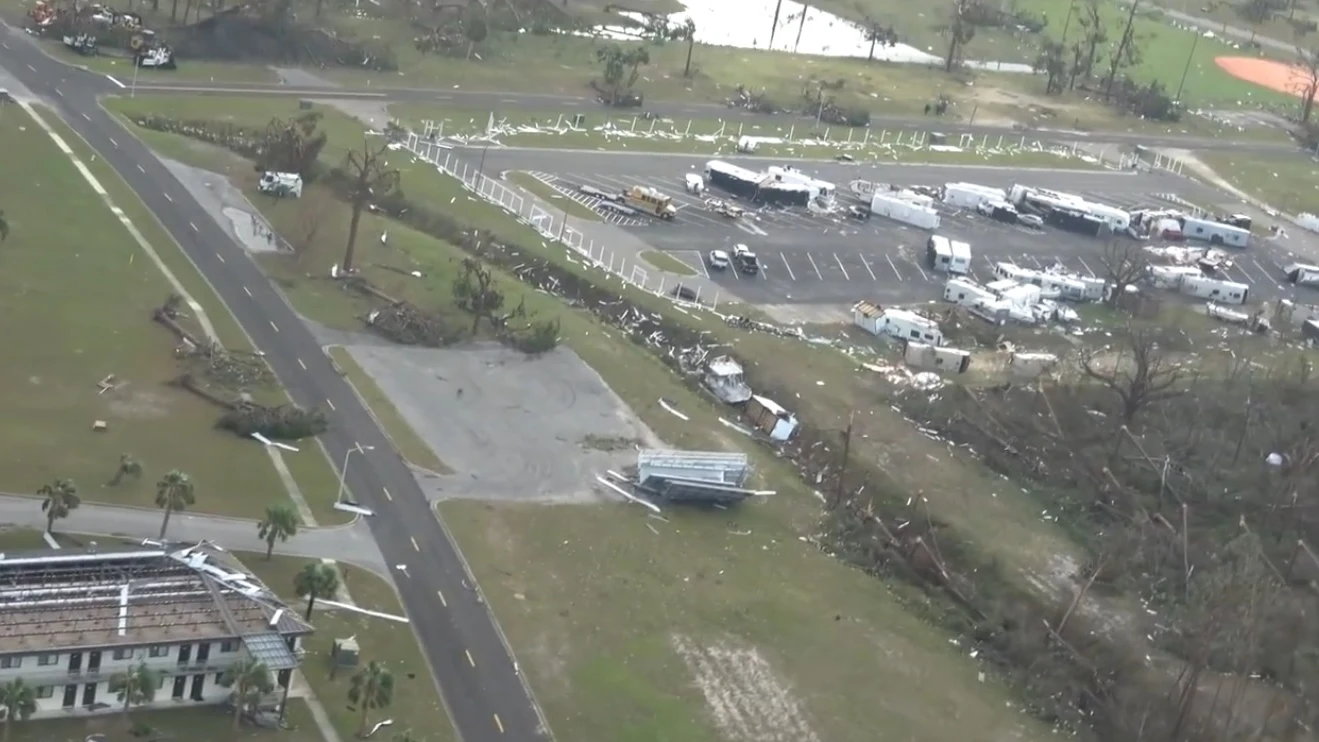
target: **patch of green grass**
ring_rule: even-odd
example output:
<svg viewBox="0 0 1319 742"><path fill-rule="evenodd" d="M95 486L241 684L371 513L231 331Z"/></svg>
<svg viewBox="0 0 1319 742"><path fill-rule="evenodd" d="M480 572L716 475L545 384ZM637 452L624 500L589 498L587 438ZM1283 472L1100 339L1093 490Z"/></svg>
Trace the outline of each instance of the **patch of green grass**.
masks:
<svg viewBox="0 0 1319 742"><path fill-rule="evenodd" d="M128 732L133 723L144 723L152 728L154 734L143 739L174 740L188 740L192 742L326 742L316 726L306 702L299 698L290 698L286 712L287 730L260 729L245 724L236 735L232 729L232 717L221 705L174 709L135 710L126 721L120 712L90 717L42 719L14 723L8 742L84 742L89 739L101 739L110 742L134 739Z"/></svg>
<svg viewBox="0 0 1319 742"><path fill-rule="evenodd" d="M371 723L391 717L395 724L383 734L386 739L399 732L410 730L419 742L452 742L456 736L424 655L409 624L371 617L359 613L318 606L310 619L316 631L303 642L307 653L302 665L303 676L327 711L342 741L355 739L361 713L351 709L347 699L352 669L342 668L331 678L333 664L330 654L334 640L355 637L361 649L360 665L377 660L393 673L395 683L393 703L385 709L371 712ZM399 616L406 615L392 586L379 576L367 570L341 564L337 566L355 603L364 608ZM311 560L277 556L268 561L256 555L247 555L244 562L268 587L287 599L291 607L305 611L305 601L294 596L293 577Z"/></svg>
<svg viewBox="0 0 1319 742"><path fill-rule="evenodd" d="M0 408L7 419L25 421L0 431L3 489L27 493L56 478L74 479L85 499L151 507L156 479L175 467L191 474L197 486L199 511L253 516L287 495L262 448L213 427L219 413L212 405L166 384L181 372L169 332L150 321L150 313L172 291L165 279L42 129L15 108L0 121L0 134L10 151L0 177L0 195L11 230L3 250L5 268L0 273L0 333L9 340L10 353L0 372ZM138 457L146 468L142 480L104 487L125 451ZM117 388L100 394L96 383L113 373ZM106 420L109 430L97 434L90 429L95 420ZM170 252L167 243L156 242L159 252ZM187 274L186 266L175 262L177 272ZM50 208L59 203L58 217Z"/></svg>
<svg viewBox="0 0 1319 742"><path fill-rule="evenodd" d="M682 276L693 276L698 274L691 266L667 253L654 250L648 250L640 253L639 257L657 269Z"/></svg>
<svg viewBox="0 0 1319 742"><path fill-rule="evenodd" d="M602 221L601 216L593 210L571 198L540 179L530 174L522 172L511 172L506 175L507 180L549 203L569 215L580 219L592 221Z"/></svg>
<svg viewBox="0 0 1319 742"><path fill-rule="evenodd" d="M1259 154L1241 154L1225 151L1198 153L1197 157L1223 178L1247 193L1286 213L1295 215L1304 212L1319 214L1319 160L1303 154L1287 158L1263 156Z"/></svg>
<svg viewBox="0 0 1319 742"><path fill-rule="evenodd" d="M410 426L387 396L344 348L335 346L327 351L341 373L348 379L386 431L389 438L402 457L414 465L441 474L453 473L431 448Z"/></svg>
<svg viewBox="0 0 1319 742"><path fill-rule="evenodd" d="M105 160L98 157L84 141L52 112L42 108L44 118L91 171L116 204L155 248L163 261L196 300L203 305L225 347L238 351L252 351L253 346L228 309L218 298L158 219ZM323 526L347 521L345 514L333 509L336 475L323 451L312 441L304 441L304 451L297 453L285 452L281 455L318 523ZM267 403L281 403L289 401L282 388L272 385L268 388L254 390L254 398ZM264 511L264 505L253 506L247 514L254 516ZM286 492L281 481L279 492ZM208 504L201 509L209 513Z"/></svg>
<svg viewBox="0 0 1319 742"><path fill-rule="evenodd" d="M170 85L199 82L266 83L278 81L278 76L267 67L253 64L240 64L179 58L175 70L167 70L144 67L137 70L136 84ZM80 55L67 48L58 40L43 40L46 49L57 58L71 65L83 68L90 72L111 75L128 87L133 87L134 67L130 58L109 55L89 57Z"/></svg>

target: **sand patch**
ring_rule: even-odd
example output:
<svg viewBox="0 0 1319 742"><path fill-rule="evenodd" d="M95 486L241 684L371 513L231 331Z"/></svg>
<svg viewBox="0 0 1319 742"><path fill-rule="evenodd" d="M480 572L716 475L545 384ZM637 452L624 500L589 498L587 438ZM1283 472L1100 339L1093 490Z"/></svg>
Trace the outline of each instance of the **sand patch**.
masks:
<svg viewBox="0 0 1319 742"><path fill-rule="evenodd" d="M753 648L739 647L725 641L702 647L687 637L675 636L671 640L674 648L693 674L696 685L702 693L719 730L731 742L819 742L819 738L811 728L805 713L785 682L777 676L770 664Z"/></svg>
<svg viewBox="0 0 1319 742"><path fill-rule="evenodd" d="M1309 80L1309 72L1294 65L1267 59L1244 57L1217 57L1214 62L1218 67L1234 77L1275 91L1300 97Z"/></svg>

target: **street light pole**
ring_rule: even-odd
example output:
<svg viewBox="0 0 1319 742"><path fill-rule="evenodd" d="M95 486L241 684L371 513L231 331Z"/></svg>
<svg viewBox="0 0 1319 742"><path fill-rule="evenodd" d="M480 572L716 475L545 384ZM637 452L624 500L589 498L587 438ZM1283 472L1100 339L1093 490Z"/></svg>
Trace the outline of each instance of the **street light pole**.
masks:
<svg viewBox="0 0 1319 742"><path fill-rule="evenodd" d="M340 469L340 475L336 502L343 502L343 497L345 489L346 472L351 454L355 452L363 455L368 451L374 450L374 446L363 446L359 443L355 443L353 447L348 449L346 453Z"/></svg>
<svg viewBox="0 0 1319 742"><path fill-rule="evenodd" d="M1197 31L1193 40L1193 44L1189 53L1174 100L1179 103L1189 71L1200 36L1200 33Z"/></svg>

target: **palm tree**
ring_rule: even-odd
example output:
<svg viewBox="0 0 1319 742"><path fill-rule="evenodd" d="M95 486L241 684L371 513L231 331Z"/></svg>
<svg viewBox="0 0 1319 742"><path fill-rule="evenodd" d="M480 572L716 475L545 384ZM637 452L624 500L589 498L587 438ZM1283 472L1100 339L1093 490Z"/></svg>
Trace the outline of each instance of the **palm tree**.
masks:
<svg viewBox="0 0 1319 742"><path fill-rule="evenodd" d="M37 710L36 687L27 684L22 678L16 678L0 688L0 706L5 712L5 718L3 730L3 739L8 741L12 722L15 718L25 722Z"/></svg>
<svg viewBox="0 0 1319 742"><path fill-rule="evenodd" d="M348 693L348 701L360 707L360 718L358 732L359 737L365 736L367 729L368 715L371 710L388 707L392 702L392 695L394 687L394 679L391 672L377 661L370 661L367 666L361 668L352 676Z"/></svg>
<svg viewBox="0 0 1319 742"><path fill-rule="evenodd" d="M123 712L126 717L131 707L152 702L161 684L163 676L160 672L149 668L142 662L122 673L112 676L109 682L109 690L118 694L117 698L123 705Z"/></svg>
<svg viewBox="0 0 1319 742"><path fill-rule="evenodd" d="M294 576L294 585L297 597L306 597L308 601L304 619L310 620L314 604L317 599L333 596L339 588L339 578L337 570L333 567L320 561L315 561L308 564Z"/></svg>
<svg viewBox="0 0 1319 742"><path fill-rule="evenodd" d="M77 492L77 487L71 480L63 479L57 479L52 482L43 486L37 490L37 494L45 498L42 503L42 510L46 513L47 521L47 534L53 534L53 525L56 520L66 518L70 515L72 511L78 508L81 502Z"/></svg>
<svg viewBox="0 0 1319 742"><path fill-rule="evenodd" d="M112 487L120 484L125 477L130 477L134 479L138 479L142 476L143 468L140 462L131 454L125 453L120 455L117 469L114 475L107 484Z"/></svg>
<svg viewBox="0 0 1319 742"><path fill-rule="evenodd" d="M259 537L267 543L267 560L271 559L276 541L285 542L290 537L296 535L301 524L300 517L292 505L287 503L272 504L266 508L264 519L257 524Z"/></svg>
<svg viewBox="0 0 1319 742"><path fill-rule="evenodd" d="M263 662L248 657L240 660L233 665L221 676L220 685L233 688L233 701L234 705L233 728L236 737L241 723L243 712L263 695L274 689L269 670Z"/></svg>
<svg viewBox="0 0 1319 742"><path fill-rule="evenodd" d="M164 541L171 516L174 511L183 511L195 503L195 494L194 485L189 475L178 470L170 470L157 484L157 493L155 501L157 506L164 509L164 515L158 540Z"/></svg>

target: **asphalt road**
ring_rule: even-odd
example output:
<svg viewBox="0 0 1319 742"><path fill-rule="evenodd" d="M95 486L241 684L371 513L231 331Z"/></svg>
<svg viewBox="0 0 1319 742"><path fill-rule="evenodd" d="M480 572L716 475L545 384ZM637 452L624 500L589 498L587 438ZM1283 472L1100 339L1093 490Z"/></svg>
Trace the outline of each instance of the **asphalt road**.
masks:
<svg viewBox="0 0 1319 742"><path fill-rule="evenodd" d="M100 109L95 97L116 89L106 78L74 70L49 58L11 29L0 26L0 65L59 112L63 119L123 177L185 251L268 360L296 403L328 409L332 426L321 439L337 464L354 445L374 446L374 450L352 458L346 474L347 485L360 502L378 513L367 522L386 562L393 567L399 592L456 724L465 742L542 739L539 717L486 606L468 587L462 557L429 507L416 481L345 380L337 373L309 331L242 248L229 237L143 144Z"/></svg>
<svg viewBox="0 0 1319 742"><path fill-rule="evenodd" d="M681 208L675 222L661 222L643 217L605 216L613 223L685 263L726 292L754 304L849 304L861 298L891 303L917 303L937 298L947 277L931 271L923 256L929 232L878 217L862 222L837 214L811 214L802 209L753 209L740 220L729 220L705 209L701 199L683 191L683 174L700 168L705 159L688 156L644 157L610 154L491 150L487 154L487 169L531 164L540 169L531 171L565 195L592 207L599 203L577 191L581 184L616 193L636 184L654 187L672 196ZM1016 182L1066 191L1121 208L1174 207L1189 201L1208 209L1237 212L1241 204L1205 186L1163 173L1132 173L985 169L964 167L842 165L833 163L800 167L839 186L841 202L852 201L846 183L855 179L911 185L937 185L958 180L1002 187ZM998 261L1033 268L1060 266L1083 276L1103 273L1104 241L1050 229L1038 230L1003 224L961 210L943 208L939 234L971 243L975 260L970 274L982 283L993 280L991 271ZM1259 239L1224 272L1225 279L1248 285L1253 299L1289 298L1313 301L1313 292L1283 282L1283 267L1293 259L1285 244ZM745 244L758 253L763 270L754 278L708 269L703 258L712 249L732 250L735 244ZM764 164L738 160L739 164L758 170ZM718 188L706 195L720 198Z"/></svg>
<svg viewBox="0 0 1319 742"><path fill-rule="evenodd" d="M603 113L607 110L593 99L545 94L382 87L356 88L291 86L273 83L199 83L191 82L148 84L139 82L136 87L137 95L260 95L307 98L354 98L384 102L434 103L469 109L500 111L521 110L540 111L568 109ZM1042 128L1025 130L1001 126L982 126L927 117L875 116L871 118L871 129L936 131L947 134L961 134L1026 136L1043 142L1140 145L1148 147L1249 152L1298 152L1293 144L1245 140L1241 141L1179 135L1120 132L1085 132L1073 130ZM662 117L746 120L765 121L769 116L723 105L655 100L646 104L645 110ZM792 117L808 123L809 118Z"/></svg>

